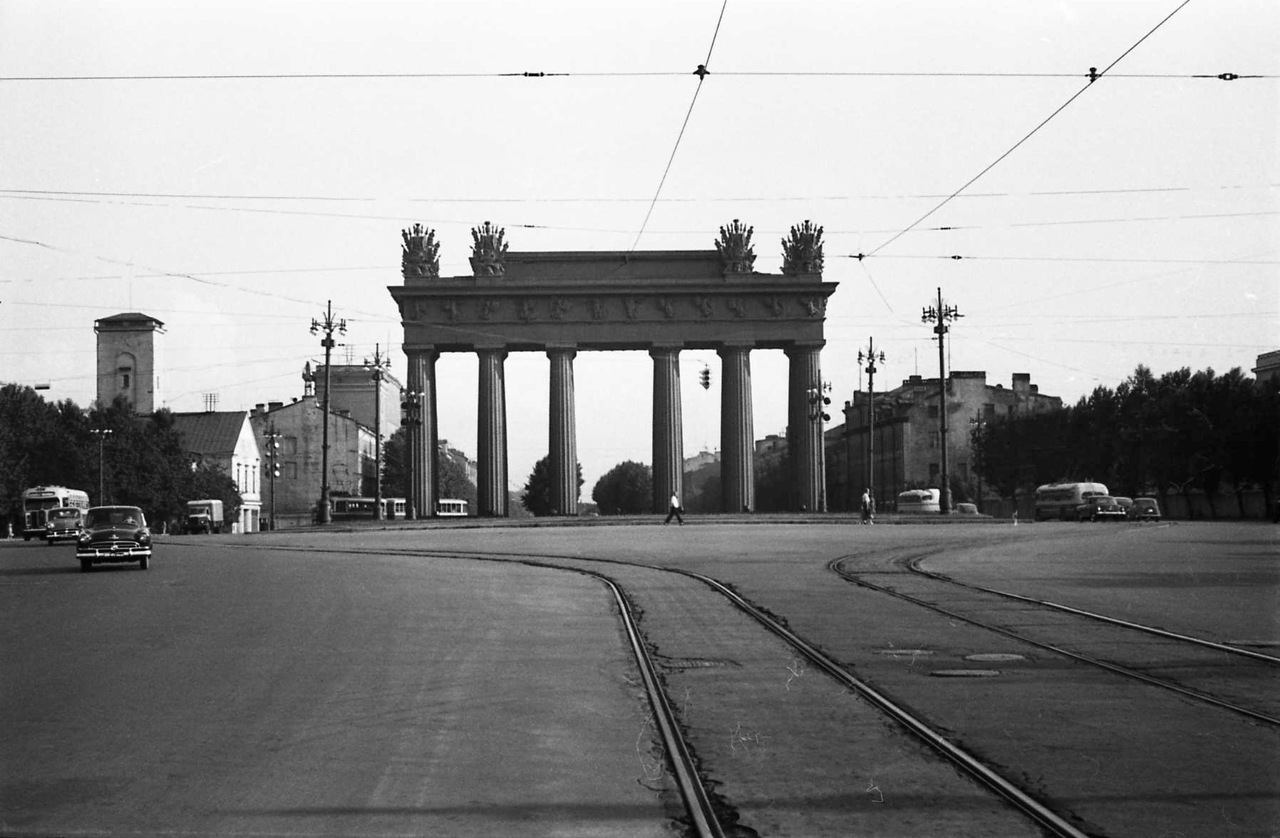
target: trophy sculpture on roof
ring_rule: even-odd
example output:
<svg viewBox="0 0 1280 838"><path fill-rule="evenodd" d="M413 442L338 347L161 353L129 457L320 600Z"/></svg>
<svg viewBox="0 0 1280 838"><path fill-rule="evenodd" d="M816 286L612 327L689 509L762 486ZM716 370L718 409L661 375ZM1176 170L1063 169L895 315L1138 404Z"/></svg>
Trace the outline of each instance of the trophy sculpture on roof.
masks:
<svg viewBox="0 0 1280 838"><path fill-rule="evenodd" d="M719 227L720 238L715 243L725 275L734 274L747 274L752 273L755 255L752 249L751 239L754 229L746 226L735 218L731 225Z"/></svg>
<svg viewBox="0 0 1280 838"><path fill-rule="evenodd" d="M790 230L790 238L781 240L783 251L783 259L782 274L790 276L805 274L821 274L823 270L823 245L822 240L823 228L812 224L809 220L805 220L802 225L793 225Z"/></svg>
<svg viewBox="0 0 1280 838"><path fill-rule="evenodd" d="M402 230L402 273L404 278L439 277L439 244L435 239L435 231L415 223L412 228Z"/></svg>
<svg viewBox="0 0 1280 838"><path fill-rule="evenodd" d="M504 258L509 246L504 240L505 229L496 227L487 221L480 227L472 228L473 247L470 261L474 276L501 276L505 274Z"/></svg>

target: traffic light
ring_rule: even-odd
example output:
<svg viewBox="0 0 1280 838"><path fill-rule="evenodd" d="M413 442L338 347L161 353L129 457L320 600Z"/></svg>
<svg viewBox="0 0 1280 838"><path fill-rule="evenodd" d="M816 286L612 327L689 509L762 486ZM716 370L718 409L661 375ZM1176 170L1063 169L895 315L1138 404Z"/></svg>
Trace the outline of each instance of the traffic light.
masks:
<svg viewBox="0 0 1280 838"><path fill-rule="evenodd" d="M702 387L709 390L711 383L711 373L709 367L704 366L700 373L700 382Z"/></svg>

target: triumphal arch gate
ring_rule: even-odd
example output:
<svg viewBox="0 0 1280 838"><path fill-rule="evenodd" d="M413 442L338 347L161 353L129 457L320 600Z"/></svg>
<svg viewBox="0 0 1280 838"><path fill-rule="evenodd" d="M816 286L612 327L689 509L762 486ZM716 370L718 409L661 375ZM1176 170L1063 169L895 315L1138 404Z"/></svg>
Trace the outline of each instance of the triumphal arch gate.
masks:
<svg viewBox="0 0 1280 838"><path fill-rule="evenodd" d="M438 440L435 363L442 352L469 352L478 354L478 515L508 515L507 425L504 362L511 351L545 352L549 360L550 400L548 446L554 508L562 515L577 515L578 498L574 358L580 351L645 350L652 356L652 458L654 511L665 511L670 494L683 494L683 439L679 355L684 349L715 350L721 359L721 475L725 511L754 510L754 441L750 355L753 349L783 349L789 358L788 410L791 493L797 509L818 510L823 507L822 421L812 418L811 397L821 386L819 363L827 301L837 284L822 282L822 230L806 221L783 240L782 274L754 273L751 229L736 221L722 228L713 251L637 251L511 252L501 230L487 223L472 230L471 276L440 277L436 233L419 225L402 232L402 284L388 288L401 313L408 366L406 406L413 509L420 518L435 514Z"/></svg>

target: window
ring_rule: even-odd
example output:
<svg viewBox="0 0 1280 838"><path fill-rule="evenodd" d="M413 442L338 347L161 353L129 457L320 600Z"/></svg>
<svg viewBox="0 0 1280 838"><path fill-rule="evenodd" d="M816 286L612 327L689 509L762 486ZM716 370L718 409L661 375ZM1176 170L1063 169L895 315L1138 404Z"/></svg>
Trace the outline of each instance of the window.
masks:
<svg viewBox="0 0 1280 838"><path fill-rule="evenodd" d="M995 404L984 404L983 408L984 420L987 421L993 421L995 417Z"/></svg>
<svg viewBox="0 0 1280 838"><path fill-rule="evenodd" d="M939 431L934 431L930 433L930 438L929 447L932 449L936 449L940 447L941 435Z"/></svg>
<svg viewBox="0 0 1280 838"><path fill-rule="evenodd" d="M288 479L295 480L297 479L297 462L287 462L282 464L283 466L283 476Z"/></svg>
<svg viewBox="0 0 1280 838"><path fill-rule="evenodd" d="M282 453L286 455L297 455L298 441L296 437L286 436L282 440L283 444Z"/></svg>

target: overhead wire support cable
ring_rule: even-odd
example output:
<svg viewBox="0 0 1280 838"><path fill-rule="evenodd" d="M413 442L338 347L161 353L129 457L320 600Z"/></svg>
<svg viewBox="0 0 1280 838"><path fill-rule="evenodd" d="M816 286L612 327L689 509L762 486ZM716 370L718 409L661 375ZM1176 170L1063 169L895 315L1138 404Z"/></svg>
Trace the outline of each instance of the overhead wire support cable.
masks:
<svg viewBox="0 0 1280 838"><path fill-rule="evenodd" d="M1178 6L1101 71L1090 67L1088 83L1070 97L1030 131L969 180L916 220L865 255L873 256L918 226L1008 157L1069 106L1094 84L1096 80L1104 76L1114 67L1144 42L1192 0L1183 0ZM858 258L863 258L861 253Z"/></svg>
<svg viewBox="0 0 1280 838"><path fill-rule="evenodd" d="M703 83L710 72L708 68L727 5L728 0L723 0L722 6L705 61L697 66L693 74L698 77L698 82L671 153L642 223L629 252L634 251L643 235L661 194L664 185L687 127Z"/></svg>

